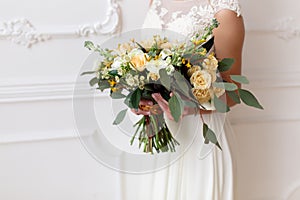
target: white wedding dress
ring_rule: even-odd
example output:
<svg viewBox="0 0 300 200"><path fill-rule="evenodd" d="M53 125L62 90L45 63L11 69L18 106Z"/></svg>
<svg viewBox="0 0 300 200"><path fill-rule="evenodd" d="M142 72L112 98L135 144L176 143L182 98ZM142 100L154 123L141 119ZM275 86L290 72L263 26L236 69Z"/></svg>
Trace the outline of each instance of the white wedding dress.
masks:
<svg viewBox="0 0 300 200"><path fill-rule="evenodd" d="M169 164L162 167L158 167L160 170L155 169L155 163L153 167L154 172L150 173L132 174L120 173L120 183L119 187L120 199L125 200L234 200L234 195L236 167L234 160L236 151L234 148L235 144L233 134L229 124L223 114L211 114L203 116L206 123L217 133L219 142L222 147L222 151L213 145L205 145L202 133L202 125L199 116L187 116L182 119L181 123L177 124L168 120L168 126L172 132L177 133L176 138L180 143L182 153L177 159L171 158ZM240 15L240 8L237 0L196 0L154 0L145 19L144 28L168 29L187 36L203 29L211 20L216 12L223 9L228 9L233 11Z"/></svg>

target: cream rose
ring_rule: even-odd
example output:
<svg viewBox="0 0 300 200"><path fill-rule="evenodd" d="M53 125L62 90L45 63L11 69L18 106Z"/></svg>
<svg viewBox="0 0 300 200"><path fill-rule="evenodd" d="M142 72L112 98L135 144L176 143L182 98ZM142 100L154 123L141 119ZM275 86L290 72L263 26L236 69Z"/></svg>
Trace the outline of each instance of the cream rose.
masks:
<svg viewBox="0 0 300 200"><path fill-rule="evenodd" d="M196 98L201 104L209 102L209 101L211 98L210 92L209 89L203 89L205 90L200 89L196 89L194 88L193 87L192 92Z"/></svg>
<svg viewBox="0 0 300 200"><path fill-rule="evenodd" d="M217 78L217 75L215 70L206 70L211 76L212 79L210 80L213 82L215 82Z"/></svg>
<svg viewBox="0 0 300 200"><path fill-rule="evenodd" d="M204 59L203 64L204 69L211 70L216 70L218 66L218 61L212 54L207 57L209 58Z"/></svg>
<svg viewBox="0 0 300 200"><path fill-rule="evenodd" d="M140 71L144 71L146 62L146 58L144 54L136 54L138 55L134 55L131 59L131 61L130 61L136 70Z"/></svg>
<svg viewBox="0 0 300 200"><path fill-rule="evenodd" d="M187 75L190 76L188 77L193 76L191 75L197 71L200 71L201 70L200 66L196 66L196 65L192 67L187 71Z"/></svg>
<svg viewBox="0 0 300 200"><path fill-rule="evenodd" d="M202 90L210 88L211 84L211 79L212 79L210 74L206 71L204 70L200 70L202 71L197 71L193 73L190 79L191 84L193 85L195 89L202 89Z"/></svg>

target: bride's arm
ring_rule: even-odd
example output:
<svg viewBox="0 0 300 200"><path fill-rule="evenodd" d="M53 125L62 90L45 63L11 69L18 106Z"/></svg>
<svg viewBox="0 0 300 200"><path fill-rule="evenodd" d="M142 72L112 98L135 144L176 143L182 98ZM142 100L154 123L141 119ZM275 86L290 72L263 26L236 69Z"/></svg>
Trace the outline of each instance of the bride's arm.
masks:
<svg viewBox="0 0 300 200"><path fill-rule="evenodd" d="M235 62L230 70L222 74L222 78L227 81L229 75L241 75L242 55L242 51L245 33L243 18L240 16L238 17L236 13L230 10L224 10L220 11L216 13L215 17L220 24L218 28L214 30L214 35L215 51L217 59L230 58L234 58ZM235 105L234 101L227 97L226 99L229 106ZM239 88L241 86L238 84Z"/></svg>

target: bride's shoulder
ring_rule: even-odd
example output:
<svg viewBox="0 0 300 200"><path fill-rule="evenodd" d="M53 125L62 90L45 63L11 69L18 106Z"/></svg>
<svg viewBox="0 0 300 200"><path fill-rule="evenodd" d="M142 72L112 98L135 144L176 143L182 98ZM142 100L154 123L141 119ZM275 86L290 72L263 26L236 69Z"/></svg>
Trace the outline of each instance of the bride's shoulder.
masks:
<svg viewBox="0 0 300 200"><path fill-rule="evenodd" d="M223 10L230 10L236 13L237 16L240 16L241 14L241 8L239 0L209 0L210 4L213 8L215 14L216 14Z"/></svg>

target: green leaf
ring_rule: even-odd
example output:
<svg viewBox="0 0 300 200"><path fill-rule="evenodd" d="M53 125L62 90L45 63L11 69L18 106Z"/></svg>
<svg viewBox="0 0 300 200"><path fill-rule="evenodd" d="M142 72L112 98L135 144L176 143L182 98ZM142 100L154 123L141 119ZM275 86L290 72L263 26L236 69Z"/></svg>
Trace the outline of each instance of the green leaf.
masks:
<svg viewBox="0 0 300 200"><path fill-rule="evenodd" d="M111 96L112 99L121 99L127 97L125 95L119 92L112 92L110 96Z"/></svg>
<svg viewBox="0 0 300 200"><path fill-rule="evenodd" d="M90 86L92 86L96 85L99 81L100 80L96 77L92 78L89 82Z"/></svg>
<svg viewBox="0 0 300 200"><path fill-rule="evenodd" d="M97 73L94 71L87 71L85 72L84 72L80 74L81 76L86 75Z"/></svg>
<svg viewBox="0 0 300 200"><path fill-rule="evenodd" d="M168 90L170 90L171 84L171 76L167 74L167 73L166 69L160 69L159 72L161 84Z"/></svg>
<svg viewBox="0 0 300 200"><path fill-rule="evenodd" d="M189 97L190 100L195 100L196 103L197 101L197 99L196 101L194 95L190 95L191 87L183 75L182 76L179 72L175 71L174 74L175 82L174 80L174 85L175 89L181 92L184 96Z"/></svg>
<svg viewBox="0 0 300 200"><path fill-rule="evenodd" d="M90 50L95 50L96 49L93 43L94 42L89 41L85 41L84 43L84 47L89 49Z"/></svg>
<svg viewBox="0 0 300 200"><path fill-rule="evenodd" d="M109 75L116 76L118 75L118 71L116 70L112 70L108 72Z"/></svg>
<svg viewBox="0 0 300 200"><path fill-rule="evenodd" d="M227 91L227 93L231 100L232 99L235 103L239 103L237 104L241 103L240 98L236 92L232 91Z"/></svg>
<svg viewBox="0 0 300 200"><path fill-rule="evenodd" d="M220 145L214 132L214 131L211 130L206 123L203 123L203 135L205 139L206 145L208 141L214 144L219 148L220 148L221 151L222 149Z"/></svg>
<svg viewBox="0 0 300 200"><path fill-rule="evenodd" d="M239 75L230 75L230 77L233 81L244 84L249 84L249 79L248 81L247 77Z"/></svg>
<svg viewBox="0 0 300 200"><path fill-rule="evenodd" d="M129 101L130 101L130 105L133 106L130 108L138 109L140 100L141 100L141 93L142 93L140 89L138 88L135 90L134 90Z"/></svg>
<svg viewBox="0 0 300 200"><path fill-rule="evenodd" d="M125 99L124 102L129 108L133 108L132 107L130 100L132 95L132 92L128 94Z"/></svg>
<svg viewBox="0 0 300 200"><path fill-rule="evenodd" d="M200 65L200 64L204 58L205 57L199 54L194 54L190 59L190 63L193 65Z"/></svg>
<svg viewBox="0 0 300 200"><path fill-rule="evenodd" d="M99 90L104 91L106 89L110 88L110 85L107 80L100 80L98 83L98 88L96 89L101 89Z"/></svg>
<svg viewBox="0 0 300 200"><path fill-rule="evenodd" d="M181 97L176 93L169 99L168 104L169 102L169 106L171 113L171 114L176 122L178 122L181 116L183 111L183 106L184 108L183 103Z"/></svg>
<svg viewBox="0 0 300 200"><path fill-rule="evenodd" d="M119 112L113 123L113 125L117 125L121 123L124 119L127 111L127 108Z"/></svg>
<svg viewBox="0 0 300 200"><path fill-rule="evenodd" d="M227 91L234 91L238 89L237 85L233 83L223 82L214 82L213 85L214 87L219 88L225 89Z"/></svg>
<svg viewBox="0 0 300 200"><path fill-rule="evenodd" d="M225 113L229 111L230 111L230 109L227 104L226 104L215 95L214 96L214 100L213 98L214 105L217 111L221 113Z"/></svg>
<svg viewBox="0 0 300 200"><path fill-rule="evenodd" d="M199 105L192 101L190 101L182 100L185 107L198 108L199 106Z"/></svg>
<svg viewBox="0 0 300 200"><path fill-rule="evenodd" d="M243 89L239 89L239 94L241 99L246 105L260 109L263 109L262 105L261 105L253 94L249 91Z"/></svg>
<svg viewBox="0 0 300 200"><path fill-rule="evenodd" d="M230 58L225 58L218 63L218 68L219 72L224 72L229 70L229 68L230 70L234 62L234 59Z"/></svg>

